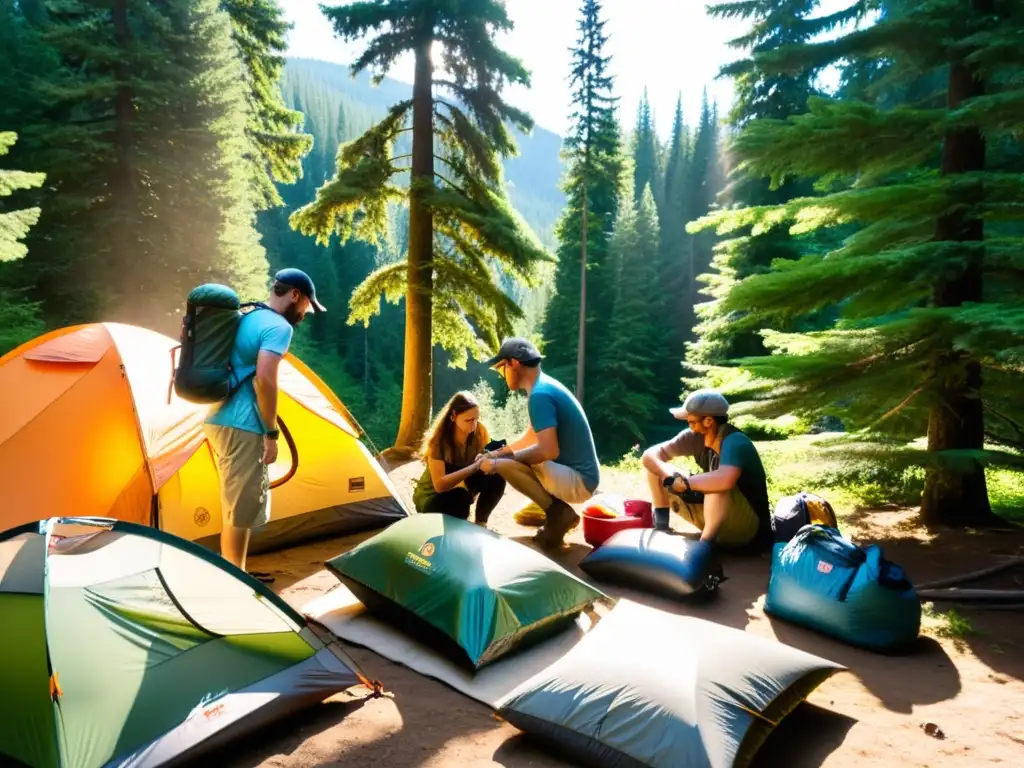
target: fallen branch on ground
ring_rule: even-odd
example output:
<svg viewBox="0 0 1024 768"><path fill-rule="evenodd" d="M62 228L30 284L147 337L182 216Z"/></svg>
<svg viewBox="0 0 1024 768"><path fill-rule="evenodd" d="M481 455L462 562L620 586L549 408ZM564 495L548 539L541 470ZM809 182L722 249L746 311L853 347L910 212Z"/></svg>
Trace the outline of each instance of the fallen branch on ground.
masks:
<svg viewBox="0 0 1024 768"><path fill-rule="evenodd" d="M1018 602L1016 603L977 604L970 605L972 609L988 611L1024 611L1024 602Z"/></svg>
<svg viewBox="0 0 1024 768"><path fill-rule="evenodd" d="M938 580L918 585L918 590L925 590L949 587L994 575L1017 568L1024 568L1024 557L1016 557L998 565L958 576Z"/></svg>
<svg viewBox="0 0 1024 768"><path fill-rule="evenodd" d="M993 602L1024 601L1024 590L995 590L973 589L957 589L945 589L917 590L918 597L924 600L931 600L965 602Z"/></svg>

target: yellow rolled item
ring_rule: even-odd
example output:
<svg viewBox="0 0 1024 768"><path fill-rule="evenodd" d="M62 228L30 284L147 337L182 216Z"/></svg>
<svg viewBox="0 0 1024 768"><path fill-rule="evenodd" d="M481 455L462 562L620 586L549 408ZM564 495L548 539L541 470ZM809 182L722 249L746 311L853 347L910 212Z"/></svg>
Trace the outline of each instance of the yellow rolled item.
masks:
<svg viewBox="0 0 1024 768"><path fill-rule="evenodd" d="M535 503L530 503L514 513L513 519L517 524L528 527L540 527L544 525L546 521L546 512Z"/></svg>

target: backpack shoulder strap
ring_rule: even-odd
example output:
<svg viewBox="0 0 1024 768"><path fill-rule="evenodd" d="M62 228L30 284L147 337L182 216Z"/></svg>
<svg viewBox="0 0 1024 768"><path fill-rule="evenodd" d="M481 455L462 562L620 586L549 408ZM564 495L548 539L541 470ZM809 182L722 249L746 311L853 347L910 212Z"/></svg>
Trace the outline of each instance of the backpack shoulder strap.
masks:
<svg viewBox="0 0 1024 768"><path fill-rule="evenodd" d="M266 303L257 301L245 302L239 305L239 310L250 309L250 312L243 313L247 315L260 309L274 311ZM228 394L225 399L229 399L235 395L247 382L255 377L255 370L253 372L239 380L230 389ZM233 371L232 372L232 378L234 378Z"/></svg>

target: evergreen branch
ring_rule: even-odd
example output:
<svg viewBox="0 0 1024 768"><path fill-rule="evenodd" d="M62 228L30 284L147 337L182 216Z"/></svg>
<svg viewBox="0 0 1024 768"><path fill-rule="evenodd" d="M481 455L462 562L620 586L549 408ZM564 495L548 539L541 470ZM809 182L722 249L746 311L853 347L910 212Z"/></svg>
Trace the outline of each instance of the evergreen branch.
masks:
<svg viewBox="0 0 1024 768"><path fill-rule="evenodd" d="M347 322L349 326L360 322L367 328L371 318L380 314L382 297L391 304L397 304L405 295L407 284L407 266L404 260L385 265L370 273L353 292L349 302L350 312Z"/></svg>
<svg viewBox="0 0 1024 768"><path fill-rule="evenodd" d="M1009 425L1018 437L1024 438L1024 426L992 406L989 402L983 403L983 408Z"/></svg>
<svg viewBox="0 0 1024 768"><path fill-rule="evenodd" d="M27 253L27 248L20 242L37 222L41 212L41 208L35 207L6 213L0 213L0 263L18 260L24 257Z"/></svg>
<svg viewBox="0 0 1024 768"><path fill-rule="evenodd" d="M725 234L750 226L752 234L760 234L791 221L790 234L803 234L819 228L884 220L885 218L909 220L925 216L935 219L954 210L961 210L968 216L985 216L1015 219L1024 217L1018 201L1024 198L1024 175L1010 173L977 172L943 176L931 174L897 183L866 189L851 189L820 197L799 197L780 205L759 206L714 212L687 224L686 231L692 234L714 227L717 234ZM776 159L765 157L765 164L782 162Z"/></svg>
<svg viewBox="0 0 1024 768"><path fill-rule="evenodd" d="M766 75L794 75L802 72L818 70L844 60L862 60L896 55L904 60L914 59L919 71L947 60L950 56L945 45L952 27L958 24L962 11L959 4L937 0L895 18L884 19L872 25L833 39L814 43L783 45L772 50L756 53L752 57L758 71Z"/></svg>
<svg viewBox="0 0 1024 768"><path fill-rule="evenodd" d="M982 366L991 370L1004 373L1020 375L1020 374L1024 374L1024 367L1019 368L1007 367L1009 366L995 364L991 362L982 362Z"/></svg>
<svg viewBox="0 0 1024 768"><path fill-rule="evenodd" d="M425 201L432 209L437 217L449 217L452 227L457 222L482 250L516 271L524 279L529 281L537 263L554 260L543 249L521 219L508 204L503 194L474 179L453 157L450 165L461 183L461 189L435 189L428 192Z"/></svg>
<svg viewBox="0 0 1024 768"><path fill-rule="evenodd" d="M904 410L915 398L926 390L926 385L921 385L916 388L900 403L895 407L883 414L870 428L873 428Z"/></svg>
<svg viewBox="0 0 1024 768"><path fill-rule="evenodd" d="M4 213L0 208L0 263L22 259L27 253L27 249L21 242L38 221L41 211L38 206ZM12 195L15 191L41 187L46 178L46 173L32 173L0 169L0 198ZM17 140L16 134L9 132L0 132L0 156L6 155Z"/></svg>
<svg viewBox="0 0 1024 768"><path fill-rule="evenodd" d="M524 112L505 103L496 92L488 88L469 88L446 82L446 85L453 89L461 102L466 105L472 115L477 126L497 152L504 157L513 157L517 152L516 144L506 125L511 124L524 133L529 133L533 126L532 119ZM436 98L435 102L452 112L461 111L459 106L446 99Z"/></svg>
<svg viewBox="0 0 1024 768"><path fill-rule="evenodd" d="M354 166L339 170L335 177L318 189L314 201L294 211L288 219L292 228L307 236L315 236L317 243L327 245L332 235L336 233L344 244L353 234L370 243L381 244L386 237L388 229L387 203L404 199L407 193L389 183L390 176L399 171L391 166L390 161L367 157ZM357 222L357 214L362 214Z"/></svg>
<svg viewBox="0 0 1024 768"><path fill-rule="evenodd" d="M386 117L354 140L341 146L338 153L336 175L318 190L313 201L293 212L289 218L289 226L305 235L315 237L318 244L328 245L332 235L336 233L344 244L353 234L367 242L379 244L386 238L388 229L387 203L405 199L407 193L390 182L391 177L404 169L394 167L391 152L398 132L412 106L411 99L392 105Z"/></svg>
<svg viewBox="0 0 1024 768"><path fill-rule="evenodd" d="M495 152L487 136L475 126L465 113L456 107L446 103L450 114L446 115L435 109L435 113L444 129L440 137L443 143L456 146L460 148L474 170L493 183L500 183L502 169ZM445 158L438 158L445 162Z"/></svg>
<svg viewBox="0 0 1024 768"><path fill-rule="evenodd" d="M941 149L943 140L951 131L978 128L990 136L1019 131L1024 110L1024 89L978 97L955 111L940 107L925 109L900 106L894 109L883 109L861 101L811 96L808 100L806 113L780 120L764 118L750 122L733 141L733 149L741 159L736 171L771 177L774 189L790 176L823 177L822 186L837 177L857 175L857 186L869 186L876 180L892 173L910 170L933 162Z"/></svg>
<svg viewBox="0 0 1024 768"><path fill-rule="evenodd" d="M984 431L985 439L993 443L1007 447L1020 452L1024 452L1024 441L1011 439L988 430Z"/></svg>
<svg viewBox="0 0 1024 768"><path fill-rule="evenodd" d="M462 195L464 197L468 198L469 194L455 183L442 174L434 170L434 176L448 185L455 191Z"/></svg>

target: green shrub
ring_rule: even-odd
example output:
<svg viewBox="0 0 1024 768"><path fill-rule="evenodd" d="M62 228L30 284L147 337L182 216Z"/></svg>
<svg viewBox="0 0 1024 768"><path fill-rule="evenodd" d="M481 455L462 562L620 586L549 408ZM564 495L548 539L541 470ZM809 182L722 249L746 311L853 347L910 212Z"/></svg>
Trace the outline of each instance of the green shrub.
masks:
<svg viewBox="0 0 1024 768"><path fill-rule="evenodd" d="M735 426L749 436L753 441L777 441L784 440L807 432L805 426L794 420L768 420L748 415L744 415L736 418L734 422Z"/></svg>
<svg viewBox="0 0 1024 768"><path fill-rule="evenodd" d="M889 505L906 506L914 506L920 503L924 487L924 470L919 467L905 467L896 462L850 462L829 470L822 475L823 485L844 490L848 492L863 505L867 507L880 507Z"/></svg>

